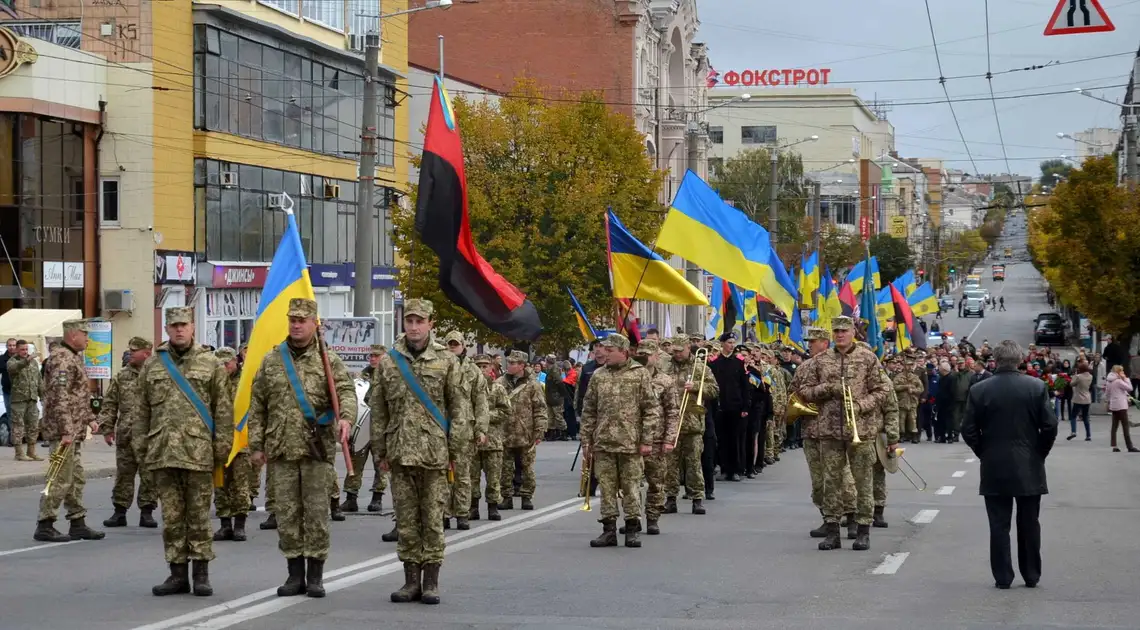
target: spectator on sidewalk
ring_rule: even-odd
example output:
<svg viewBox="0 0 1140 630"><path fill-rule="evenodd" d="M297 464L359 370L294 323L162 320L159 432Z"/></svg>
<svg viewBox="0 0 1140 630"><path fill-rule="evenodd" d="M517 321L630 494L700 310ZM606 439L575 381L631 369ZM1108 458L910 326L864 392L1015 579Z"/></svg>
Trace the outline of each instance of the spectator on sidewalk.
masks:
<svg viewBox="0 0 1140 630"><path fill-rule="evenodd" d="M1072 407L1070 413L1071 434L1066 440L1074 440L1077 436L1077 422L1080 418L1084 425L1086 436L1085 441L1091 441L1091 433L1089 419L1089 410L1093 401L1092 396L1093 377L1088 362L1079 362L1071 382L1072 398Z"/></svg>
<svg viewBox="0 0 1140 630"><path fill-rule="evenodd" d="M1118 364L1113 366L1112 371L1106 378L1106 397L1108 401L1108 409L1112 416L1111 435L1110 444L1114 452L1121 452L1117 445L1117 427L1121 427L1128 452L1140 452L1140 449L1134 448L1130 435L1128 412L1130 404L1129 399L1132 390L1130 381L1125 375L1123 365Z"/></svg>
<svg viewBox="0 0 1140 630"><path fill-rule="evenodd" d="M1105 347L1103 353L1103 358L1105 362L1105 367L1106 375L1112 372L1113 368L1118 365L1124 366L1128 364L1128 355L1127 350L1122 344L1121 346L1113 336Z"/></svg>
<svg viewBox="0 0 1140 630"><path fill-rule="evenodd" d="M9 359L15 355L17 339L13 338L9 338L6 343L6 350L4 354L0 355L0 391L2 391L4 399L4 412L10 419L12 418L11 407L11 394L12 382L7 370L7 364Z"/></svg>

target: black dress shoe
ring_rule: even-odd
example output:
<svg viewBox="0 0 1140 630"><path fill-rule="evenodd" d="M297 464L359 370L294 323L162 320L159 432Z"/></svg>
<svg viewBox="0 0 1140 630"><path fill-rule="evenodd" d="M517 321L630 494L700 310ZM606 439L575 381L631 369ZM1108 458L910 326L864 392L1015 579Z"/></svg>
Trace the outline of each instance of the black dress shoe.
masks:
<svg viewBox="0 0 1140 630"><path fill-rule="evenodd" d="M1010 589L1010 584L1006 583L995 583L995 587L1002 590L1006 590Z"/></svg>
<svg viewBox="0 0 1140 630"><path fill-rule="evenodd" d="M1027 580L1024 585L1028 588L1036 588L1038 584L1038 581L1034 580L1035 581L1029 581Z"/></svg>

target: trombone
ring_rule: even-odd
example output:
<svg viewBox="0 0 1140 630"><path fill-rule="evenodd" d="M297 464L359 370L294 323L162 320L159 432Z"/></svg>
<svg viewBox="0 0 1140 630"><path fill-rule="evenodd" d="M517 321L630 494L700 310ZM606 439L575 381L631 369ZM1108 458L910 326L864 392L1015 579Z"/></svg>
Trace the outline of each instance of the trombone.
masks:
<svg viewBox="0 0 1140 630"><path fill-rule="evenodd" d="M701 369L700 377L695 404L699 408L703 408L703 388L707 371L707 357L709 352L707 348L698 348L693 354L693 366L686 383L692 383L693 379L696 375L698 369L704 366L705 369ZM680 406L679 419L683 427L689 403L692 398L690 390L686 390L683 395ZM682 429L678 427L677 435L675 437L673 445L675 449Z"/></svg>
<svg viewBox="0 0 1140 630"><path fill-rule="evenodd" d="M922 483L921 488L901 466L898 469L911 485L920 492L924 492L928 486L927 482L909 462L904 456L905 448L898 447L895 454L897 458L909 468L911 472Z"/></svg>
<svg viewBox="0 0 1140 630"><path fill-rule="evenodd" d="M70 452L73 443L64 444L62 442L49 456L48 468L46 474L46 485L40 494L47 496L55 482Z"/></svg>
<svg viewBox="0 0 1140 630"><path fill-rule="evenodd" d="M858 432L856 412L853 396L851 389L847 382L845 373L841 378L843 405L846 424L850 426L853 435L852 444L860 444L861 440Z"/></svg>

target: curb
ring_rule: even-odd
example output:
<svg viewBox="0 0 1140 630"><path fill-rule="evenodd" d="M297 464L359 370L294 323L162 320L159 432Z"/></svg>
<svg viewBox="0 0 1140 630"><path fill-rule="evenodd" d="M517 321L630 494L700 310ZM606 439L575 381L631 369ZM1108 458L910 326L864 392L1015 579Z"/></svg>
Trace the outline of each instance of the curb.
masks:
<svg viewBox="0 0 1140 630"><path fill-rule="evenodd" d="M37 486L42 486L46 484L46 475L43 471L37 473L21 474L0 478L0 490ZM85 469L85 479L89 480L99 478L113 477L116 472L116 466L104 466L104 467Z"/></svg>

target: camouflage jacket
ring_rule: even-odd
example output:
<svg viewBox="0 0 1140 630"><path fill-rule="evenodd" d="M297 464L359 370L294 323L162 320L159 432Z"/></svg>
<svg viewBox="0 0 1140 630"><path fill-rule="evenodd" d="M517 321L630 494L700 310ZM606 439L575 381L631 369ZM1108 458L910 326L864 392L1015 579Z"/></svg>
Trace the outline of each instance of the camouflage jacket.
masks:
<svg viewBox="0 0 1140 630"><path fill-rule="evenodd" d="M683 414L681 432L686 435L697 434L705 434L705 409L696 406L696 400L703 373L704 379L702 401L714 399L719 395L719 389L715 378L707 363L699 367L694 375L693 366L693 357L686 361L679 362L674 359L665 371L673 380L679 405L684 399L685 385L691 375L693 375L693 386Z"/></svg>
<svg viewBox="0 0 1140 630"><path fill-rule="evenodd" d="M226 463L233 443L234 431L232 399L228 391L228 376L224 368L211 351L195 343L180 353L165 341L144 363L138 376L137 409L132 412L132 448L143 469L175 468L206 472ZM162 354L169 354L175 366L210 412L215 427L212 433L193 405L177 386L162 362Z"/></svg>
<svg viewBox="0 0 1140 630"><path fill-rule="evenodd" d="M42 431L46 440L55 441L66 435L78 440L84 436L87 425L96 419L90 403L91 396L84 365L83 352L72 350L67 344L62 344L48 356L45 363Z"/></svg>
<svg viewBox="0 0 1140 630"><path fill-rule="evenodd" d="M239 388L241 377L241 368L228 375L228 393L231 403L234 404L236 400L236 394ZM238 452L249 454L250 450L247 442L247 446L243 448Z"/></svg>
<svg viewBox="0 0 1140 630"><path fill-rule="evenodd" d="M11 394L12 402L35 401L39 399L42 386L42 380L39 365L31 358L14 355L8 360L7 369L12 383Z"/></svg>
<svg viewBox="0 0 1140 630"><path fill-rule="evenodd" d="M492 382L484 378L483 385L486 391L486 397L488 408L488 427L486 444L477 447L479 451L502 451L504 440L503 434L504 424L511 416L512 411L510 399L504 386L497 380Z"/></svg>
<svg viewBox="0 0 1140 630"><path fill-rule="evenodd" d="M912 371L904 369L892 374L893 389L896 395L900 412L912 411L916 409L919 402L919 398L924 388L918 376Z"/></svg>
<svg viewBox="0 0 1140 630"><path fill-rule="evenodd" d="M819 413L813 421L802 427L805 437L813 438L851 440L852 432L846 423L841 383L846 382L851 391L860 439L872 439L879 432L882 425L881 407L884 403L891 388L890 382L874 351L864 345L855 344L845 353L834 347L812 358L797 369L792 388L805 402L817 405Z"/></svg>
<svg viewBox="0 0 1140 630"><path fill-rule="evenodd" d="M503 444L505 448L528 448L533 446L537 440L541 439L547 429L549 413L542 387L529 373L517 379L506 373L495 381L507 392L511 408L509 416L504 422L503 433Z"/></svg>
<svg viewBox="0 0 1140 630"><path fill-rule="evenodd" d="M584 399L580 433L583 449L604 452L634 454L639 452L639 447L653 447L660 430L662 415L661 402L656 393L649 370L632 360L628 360L625 364L600 368L593 375Z"/></svg>
<svg viewBox="0 0 1140 630"><path fill-rule="evenodd" d="M488 433L489 413L485 379L480 369L467 357L456 357L459 364L460 382L463 394L458 402L459 420L451 426L451 436L457 447L470 444L480 437Z"/></svg>
<svg viewBox="0 0 1140 630"><path fill-rule="evenodd" d="M121 369L113 378L104 396L98 416L98 422L102 433L114 435L119 445L129 448L130 442L133 414L137 410L139 403L138 379L141 368L128 364Z"/></svg>
<svg viewBox="0 0 1140 630"><path fill-rule="evenodd" d="M662 415L662 421L653 438L655 452L661 452L663 445L668 444L673 445L677 443L677 438L680 427L679 400L672 377L652 366L649 370L654 391L660 403Z"/></svg>
<svg viewBox="0 0 1140 630"><path fill-rule="evenodd" d="M791 384L793 377L786 369L778 366L769 366L770 394L772 399L773 411L773 420L780 422L784 422L784 416L786 412L787 404L790 395L788 389Z"/></svg>
<svg viewBox="0 0 1140 630"><path fill-rule="evenodd" d="M253 379L248 417L249 448L251 452L263 452L268 460L298 461L311 457L309 444L310 422L304 417L297 397L286 373L280 347L274 347L265 356ZM306 398L318 419L333 407L319 342L314 339L309 345L299 351L289 346L291 357ZM354 382L340 357L330 351L328 358L334 381L339 408L339 417L324 425L318 425L318 435L323 445L325 461L333 464L338 448L337 419L355 423L358 404Z"/></svg>
<svg viewBox="0 0 1140 630"><path fill-rule="evenodd" d="M886 433L888 444L897 444L900 438L900 429L899 425L900 413L900 407L894 388L889 389L887 398L882 408L882 413L883 421L882 432Z"/></svg>
<svg viewBox="0 0 1140 630"><path fill-rule="evenodd" d="M385 353L381 358L374 377L369 403L371 411L370 437L373 456L397 465L442 470L447 469L451 461L449 436L422 404L408 385L392 357ZM429 398L452 426L461 421L463 389L460 363L444 346L431 341L418 356L409 351L405 337L401 335L392 347L408 362L411 371Z"/></svg>

